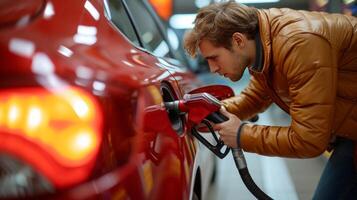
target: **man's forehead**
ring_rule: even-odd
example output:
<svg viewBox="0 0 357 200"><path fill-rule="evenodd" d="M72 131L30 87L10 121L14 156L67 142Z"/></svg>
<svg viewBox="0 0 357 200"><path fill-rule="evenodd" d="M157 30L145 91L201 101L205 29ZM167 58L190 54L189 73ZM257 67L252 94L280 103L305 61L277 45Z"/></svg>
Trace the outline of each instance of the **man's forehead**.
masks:
<svg viewBox="0 0 357 200"><path fill-rule="evenodd" d="M215 49L216 49L218 48L214 46L212 42L206 39L204 39L200 41L199 46L199 52L202 54L213 54Z"/></svg>
<svg viewBox="0 0 357 200"><path fill-rule="evenodd" d="M199 43L200 48L201 46L208 47L214 47L213 43L209 40L207 39L201 39Z"/></svg>

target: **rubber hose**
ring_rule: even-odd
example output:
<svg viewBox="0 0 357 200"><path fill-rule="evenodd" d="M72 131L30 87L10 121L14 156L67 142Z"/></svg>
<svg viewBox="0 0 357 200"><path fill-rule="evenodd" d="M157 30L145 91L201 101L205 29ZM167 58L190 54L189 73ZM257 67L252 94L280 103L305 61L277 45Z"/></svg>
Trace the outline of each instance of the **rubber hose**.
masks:
<svg viewBox="0 0 357 200"><path fill-rule="evenodd" d="M235 155L233 150L232 148L233 159L234 157L235 164L238 170L243 182L248 189L257 199L262 200L272 200L272 198L270 197L265 193L256 185L251 176L246 165L245 159L244 156L243 151L239 150L239 155L237 154Z"/></svg>
<svg viewBox="0 0 357 200"><path fill-rule="evenodd" d="M271 200L273 199L266 194L256 185L251 176L247 168L243 168L243 169L238 170L240 175L242 179L242 180L248 189L257 199L262 200Z"/></svg>

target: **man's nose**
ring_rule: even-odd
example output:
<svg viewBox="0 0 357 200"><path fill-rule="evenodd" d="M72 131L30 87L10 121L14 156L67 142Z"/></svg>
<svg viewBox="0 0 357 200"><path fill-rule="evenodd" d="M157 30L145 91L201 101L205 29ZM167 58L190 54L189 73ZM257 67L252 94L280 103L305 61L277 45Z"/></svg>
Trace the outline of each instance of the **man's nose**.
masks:
<svg viewBox="0 0 357 200"><path fill-rule="evenodd" d="M219 67L211 62L209 61L208 60L209 67L211 72L213 73L217 73L219 69Z"/></svg>

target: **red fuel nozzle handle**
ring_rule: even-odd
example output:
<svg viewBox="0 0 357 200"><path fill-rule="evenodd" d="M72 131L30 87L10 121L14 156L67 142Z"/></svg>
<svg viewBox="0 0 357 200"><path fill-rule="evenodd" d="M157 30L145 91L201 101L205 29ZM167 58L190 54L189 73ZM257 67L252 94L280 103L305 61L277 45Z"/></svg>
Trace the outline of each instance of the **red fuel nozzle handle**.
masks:
<svg viewBox="0 0 357 200"><path fill-rule="evenodd" d="M179 114L183 114L187 113L188 117L188 121L192 124L192 135L196 137L196 138L216 155L220 158L224 158L229 152L230 148L226 147L224 151L225 145L217 136L208 120L214 123L221 123L228 120L228 118L219 112L221 105L220 101L213 96L207 93L198 93L196 94L189 94L185 95L183 99L170 102L165 102L165 106L167 110L171 110ZM200 135L195 126L201 123L204 123L209 129L213 137L216 142L216 145L213 145L202 136Z"/></svg>
<svg viewBox="0 0 357 200"><path fill-rule="evenodd" d="M213 96L207 93L198 93L196 94L186 94L182 99L164 103L167 110L170 110L175 112L178 114L187 114L188 116L188 120L191 124L196 125L200 123L208 116L215 112L219 111L221 105L220 101ZM213 119L219 118L214 116Z"/></svg>

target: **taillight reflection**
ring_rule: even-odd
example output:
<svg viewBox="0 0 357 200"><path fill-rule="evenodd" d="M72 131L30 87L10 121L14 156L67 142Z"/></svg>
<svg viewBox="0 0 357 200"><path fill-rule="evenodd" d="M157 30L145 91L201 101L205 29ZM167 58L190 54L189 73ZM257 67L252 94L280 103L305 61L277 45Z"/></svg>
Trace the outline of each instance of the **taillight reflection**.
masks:
<svg viewBox="0 0 357 200"><path fill-rule="evenodd" d="M54 155L59 161L63 161L65 165L75 165L85 161L94 153L98 146L100 141L100 128L101 116L98 108L93 99L84 92L77 89L69 88L59 90L49 91L42 89L17 89L0 92L0 132L4 131L21 135L38 144L52 150Z"/></svg>
<svg viewBox="0 0 357 200"><path fill-rule="evenodd" d="M26 140L31 144L28 148L38 147L63 167L79 167L87 164L94 159L98 151L101 139L102 113L95 99L91 95L80 89L71 87L54 90L48 90L41 88L33 88L11 89L0 91L0 140L5 143L8 138L8 143L14 141L9 139L8 135L16 136ZM22 147L18 149L11 149L16 155L26 155L26 147Z"/></svg>

